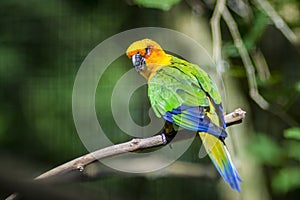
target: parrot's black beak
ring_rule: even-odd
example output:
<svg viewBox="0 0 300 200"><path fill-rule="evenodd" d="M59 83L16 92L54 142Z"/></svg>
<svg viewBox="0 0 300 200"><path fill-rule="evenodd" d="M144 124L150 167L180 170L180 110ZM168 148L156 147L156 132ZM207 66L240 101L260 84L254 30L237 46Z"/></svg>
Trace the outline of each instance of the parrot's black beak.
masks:
<svg viewBox="0 0 300 200"><path fill-rule="evenodd" d="M133 65L134 66L136 71L139 72L143 71L146 65L146 61L144 57L142 57L138 52L136 55L135 53L132 57L132 61Z"/></svg>

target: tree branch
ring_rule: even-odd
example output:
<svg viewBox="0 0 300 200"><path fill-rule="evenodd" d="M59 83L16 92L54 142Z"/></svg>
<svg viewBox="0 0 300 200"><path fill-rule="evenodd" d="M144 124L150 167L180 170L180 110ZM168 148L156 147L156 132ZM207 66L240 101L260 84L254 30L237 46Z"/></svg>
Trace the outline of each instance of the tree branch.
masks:
<svg viewBox="0 0 300 200"><path fill-rule="evenodd" d="M80 170L78 171L83 172L86 166L98 160L123 154L130 152L147 149L167 144L165 133L155 135L151 137L145 138L135 138L130 141L110 146L87 154L74 159L48 171L35 178L35 180L43 180L59 176L75 170ZM239 108L233 112L225 115L225 121L228 126L241 122L245 117L246 112ZM19 195L15 193L6 198L6 200L16 200ZM194 133L193 135L189 135L189 137L195 137ZM185 137L181 139L186 139Z"/></svg>
<svg viewBox="0 0 300 200"><path fill-rule="evenodd" d="M210 20L213 48L213 60L215 64L217 79L216 77L216 82L219 88L223 88L224 87L223 82L222 83L223 77L222 76L225 70L225 63L223 59L222 58L222 40L220 22L223 10L226 5L226 0L217 0L215 4L215 8L214 9L213 14Z"/></svg>
<svg viewBox="0 0 300 200"><path fill-rule="evenodd" d="M213 58L214 60L217 64L217 71L219 65L222 60L221 50L222 46L222 42L220 26L221 12L222 14L225 4L225 0L218 0L217 2L216 0L216 5L210 22L211 24L212 35L213 47Z"/></svg>
<svg viewBox="0 0 300 200"><path fill-rule="evenodd" d="M298 40L296 35L289 27L276 11L271 5L268 1L264 0L254 0L255 3L257 7L261 7L269 17L272 21L278 30L280 30L285 37L289 40L291 44L296 45L298 44Z"/></svg>
<svg viewBox="0 0 300 200"><path fill-rule="evenodd" d="M223 18L225 21L228 27L234 41L234 43L240 55L246 70L247 77L250 90L249 92L250 96L262 109L267 110L280 118L288 124L292 126L297 126L298 124L295 120L286 113L281 107L273 105L272 106L273 109L270 109L270 105L261 95L258 90L255 73L255 69L252 62L250 57L239 32L237 24L231 14L227 8L228 7L224 7L222 14Z"/></svg>
<svg viewBox="0 0 300 200"><path fill-rule="evenodd" d="M263 109L266 110L269 108L269 104L260 94L258 90L255 74L255 69L249 55L247 50L243 42L236 23L234 19L226 6L223 10L222 15L228 27L234 41L234 43L241 57L243 63L246 69L247 77L250 90L250 95L253 100Z"/></svg>

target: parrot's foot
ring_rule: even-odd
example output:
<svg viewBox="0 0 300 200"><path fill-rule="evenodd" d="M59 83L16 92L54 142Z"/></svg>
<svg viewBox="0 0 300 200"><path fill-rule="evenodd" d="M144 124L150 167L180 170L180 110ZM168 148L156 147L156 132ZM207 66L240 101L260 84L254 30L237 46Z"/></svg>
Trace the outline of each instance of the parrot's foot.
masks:
<svg viewBox="0 0 300 200"><path fill-rule="evenodd" d="M161 133L165 136L166 142L166 144L168 144L173 140L177 133L177 131L171 131L173 132L165 133Z"/></svg>
<svg viewBox="0 0 300 200"><path fill-rule="evenodd" d="M163 133L161 134L162 138L163 141L165 145L166 143L167 145L168 141L166 135Z"/></svg>

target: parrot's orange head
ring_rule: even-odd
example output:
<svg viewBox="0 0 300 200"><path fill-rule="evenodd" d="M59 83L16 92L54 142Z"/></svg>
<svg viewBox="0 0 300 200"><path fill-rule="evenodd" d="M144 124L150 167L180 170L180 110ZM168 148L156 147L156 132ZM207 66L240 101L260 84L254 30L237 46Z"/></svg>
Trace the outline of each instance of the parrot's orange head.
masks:
<svg viewBox="0 0 300 200"><path fill-rule="evenodd" d="M142 75L148 80L152 76L154 72L160 68L169 64L170 64L170 56L166 54L159 44L154 41L150 39L144 39L132 43L127 49L126 51L126 55L131 59L136 71L140 73Z"/></svg>

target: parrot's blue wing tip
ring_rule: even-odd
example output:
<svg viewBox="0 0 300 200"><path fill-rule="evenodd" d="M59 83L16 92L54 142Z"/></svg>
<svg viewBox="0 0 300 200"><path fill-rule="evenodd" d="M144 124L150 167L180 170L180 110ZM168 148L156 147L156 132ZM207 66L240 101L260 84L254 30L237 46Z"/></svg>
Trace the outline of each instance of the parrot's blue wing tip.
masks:
<svg viewBox="0 0 300 200"><path fill-rule="evenodd" d="M217 168L221 175L225 181L232 189L237 191L240 192L240 182L242 182L242 181L236 169L232 163L231 162L229 158L224 162L223 160L223 166L225 167L222 171L218 166Z"/></svg>

